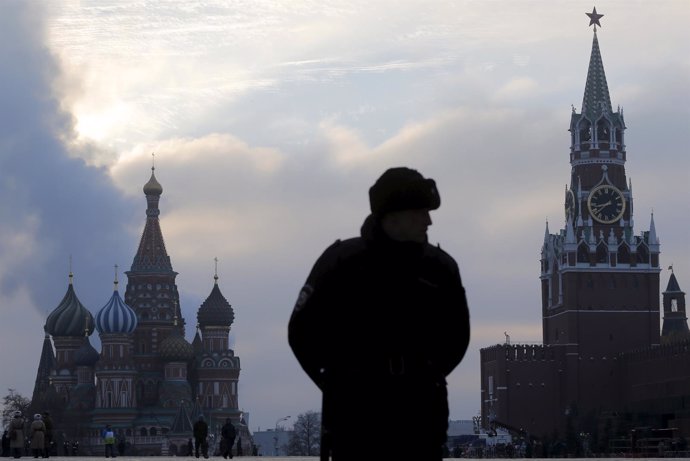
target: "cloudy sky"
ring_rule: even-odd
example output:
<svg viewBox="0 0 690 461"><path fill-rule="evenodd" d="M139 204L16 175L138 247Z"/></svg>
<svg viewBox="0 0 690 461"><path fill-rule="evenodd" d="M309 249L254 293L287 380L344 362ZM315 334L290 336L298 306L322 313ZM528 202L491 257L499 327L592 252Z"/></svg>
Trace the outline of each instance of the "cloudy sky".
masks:
<svg viewBox="0 0 690 461"><path fill-rule="evenodd" d="M563 227L563 191L570 175L568 128L572 105L580 111L592 38L586 14L594 5L588 1L308 1L189 1L65 0L49 2L6 0L0 3L0 300L1 314L0 393L11 387L30 397L43 336L42 324L65 293L71 256L76 294L95 315L111 295L114 263L129 269L145 221L143 186L150 176L151 153L155 151L156 175L165 190L161 199L161 226L177 277L184 316L193 327L197 309L211 291L216 256L221 289L236 312L230 340L241 361L240 406L249 413L250 429L271 428L279 418L319 409L321 398L286 346L286 326L295 298L315 259L334 239L355 236L368 210L367 189L387 167L408 165L437 180L443 203L434 214L429 240L440 243L459 263L471 309L472 339L466 358L449 379L451 419L469 419L479 411L479 348L502 342L506 331L514 342L541 341L539 258L546 220L552 233ZM663 267L673 264L682 289L690 289L690 160L687 137L690 127L690 4L684 0L656 2L603 0L595 6L603 16L598 35L613 105L623 107L627 126L627 173L633 183L636 234L648 229L652 211L661 243ZM662 271L663 290L670 272Z"/></svg>

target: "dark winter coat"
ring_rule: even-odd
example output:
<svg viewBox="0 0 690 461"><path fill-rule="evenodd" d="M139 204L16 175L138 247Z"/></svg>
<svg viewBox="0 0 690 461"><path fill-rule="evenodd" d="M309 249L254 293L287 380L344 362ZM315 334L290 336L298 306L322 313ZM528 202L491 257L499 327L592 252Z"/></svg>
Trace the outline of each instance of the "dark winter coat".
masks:
<svg viewBox="0 0 690 461"><path fill-rule="evenodd" d="M289 343L303 369L323 392L323 421L332 438L333 448L359 440L386 440L386 446L434 445L439 448L446 438L448 407L445 377L462 361L469 342L469 313L458 267L453 258L438 247L412 242L396 242L387 237L374 217L369 216L362 227L361 237L335 242L317 260L300 294L289 323L288 334Z"/></svg>
<svg viewBox="0 0 690 461"><path fill-rule="evenodd" d="M193 435L196 440L205 440L208 435L208 426L206 422L202 420L199 420L194 423L193 430Z"/></svg>
<svg viewBox="0 0 690 461"><path fill-rule="evenodd" d="M236 430L234 426L231 422L227 422L222 426L221 431L221 436L229 441L234 441L236 437Z"/></svg>

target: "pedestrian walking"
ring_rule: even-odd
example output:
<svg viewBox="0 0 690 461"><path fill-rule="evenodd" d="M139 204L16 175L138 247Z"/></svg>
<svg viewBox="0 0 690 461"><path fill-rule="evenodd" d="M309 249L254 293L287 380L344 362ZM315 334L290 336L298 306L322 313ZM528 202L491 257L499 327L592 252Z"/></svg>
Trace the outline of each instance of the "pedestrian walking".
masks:
<svg viewBox="0 0 690 461"><path fill-rule="evenodd" d="M221 445L222 449L222 454L225 459L233 458L232 452L232 448L234 444L236 436L236 430L230 418L227 418L225 424L222 426L221 431L222 441Z"/></svg>
<svg viewBox="0 0 690 461"><path fill-rule="evenodd" d="M322 460L332 456L335 461L370 459L415 459L427 461L441 461L448 423L447 377L462 359L468 346L470 331L468 306L457 263L447 252L428 243L427 230L432 223L429 211L438 209L441 204L435 181L410 168L400 167L386 170L369 190L370 214L364 221L359 237L335 241L317 260L300 292L288 326L289 344L302 367L323 393L322 414ZM361 408L373 413L376 424L362 424ZM358 441L366 440L368 448L365 456ZM414 408L414 426L410 419L410 408Z"/></svg>
<svg viewBox="0 0 690 461"><path fill-rule="evenodd" d="M207 440L208 434L208 426L204 419L204 415L199 415L198 420L194 424L193 429L193 433L195 441L195 454L196 458L200 458L200 451L204 458L208 458L208 444Z"/></svg>

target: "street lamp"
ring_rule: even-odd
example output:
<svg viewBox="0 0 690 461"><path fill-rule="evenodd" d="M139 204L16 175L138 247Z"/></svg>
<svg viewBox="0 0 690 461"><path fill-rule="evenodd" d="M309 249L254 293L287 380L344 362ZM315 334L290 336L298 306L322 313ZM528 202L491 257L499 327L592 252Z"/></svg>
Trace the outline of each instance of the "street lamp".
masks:
<svg viewBox="0 0 690 461"><path fill-rule="evenodd" d="M274 456L278 456L278 430L279 424L280 422L285 421L291 417L290 415L277 419L275 426L274 439Z"/></svg>

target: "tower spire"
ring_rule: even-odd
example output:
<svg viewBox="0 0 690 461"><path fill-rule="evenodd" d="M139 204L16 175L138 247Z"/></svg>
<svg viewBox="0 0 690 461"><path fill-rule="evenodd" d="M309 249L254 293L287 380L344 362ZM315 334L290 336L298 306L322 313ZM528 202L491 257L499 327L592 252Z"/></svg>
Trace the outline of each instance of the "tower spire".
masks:
<svg viewBox="0 0 690 461"><path fill-rule="evenodd" d="M587 115L590 120L594 120L602 113L612 113L612 109L609 92L604 69L595 26L600 25L599 20L603 15L597 14L595 7L592 13L586 13L590 18L590 25L594 25L594 30L591 54L590 59L584 96L582 106L582 113Z"/></svg>

